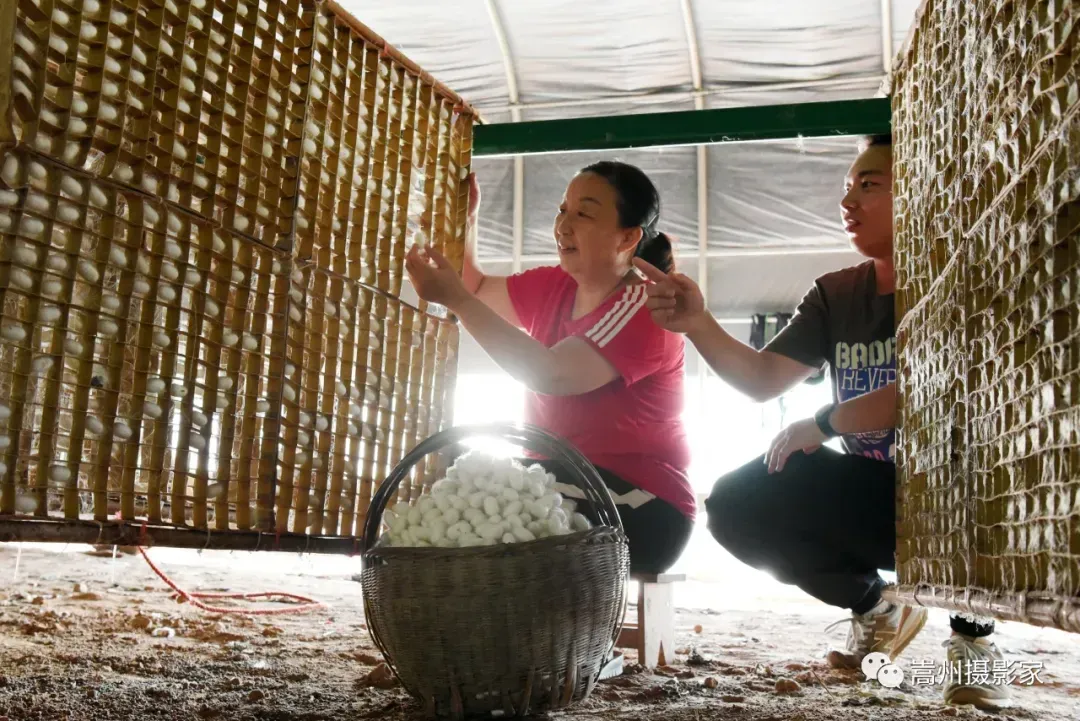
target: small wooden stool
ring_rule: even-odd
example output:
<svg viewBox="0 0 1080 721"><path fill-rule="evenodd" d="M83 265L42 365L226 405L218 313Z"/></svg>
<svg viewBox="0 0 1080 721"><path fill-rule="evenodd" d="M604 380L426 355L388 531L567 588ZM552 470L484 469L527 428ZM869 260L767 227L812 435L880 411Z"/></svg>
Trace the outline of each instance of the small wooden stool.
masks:
<svg viewBox="0 0 1080 721"><path fill-rule="evenodd" d="M631 574L631 580L639 583L637 606L637 624L628 623L623 627L616 644L618 648L633 648L638 650L638 662L647 668L653 668L659 665L666 665L674 656L675 633L673 596L674 584L687 580L684 574Z"/></svg>

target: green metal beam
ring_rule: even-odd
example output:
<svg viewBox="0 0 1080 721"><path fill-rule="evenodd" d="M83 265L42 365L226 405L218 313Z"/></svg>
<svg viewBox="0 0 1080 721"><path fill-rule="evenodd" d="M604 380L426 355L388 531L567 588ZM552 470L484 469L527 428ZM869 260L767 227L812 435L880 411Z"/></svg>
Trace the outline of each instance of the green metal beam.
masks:
<svg viewBox="0 0 1080 721"><path fill-rule="evenodd" d="M842 136L889 133L891 126L890 98L869 99L768 106L758 106L705 110L479 125L474 128L473 156L501 156L593 150L611 150L663 146L708 144L803 137Z"/></svg>

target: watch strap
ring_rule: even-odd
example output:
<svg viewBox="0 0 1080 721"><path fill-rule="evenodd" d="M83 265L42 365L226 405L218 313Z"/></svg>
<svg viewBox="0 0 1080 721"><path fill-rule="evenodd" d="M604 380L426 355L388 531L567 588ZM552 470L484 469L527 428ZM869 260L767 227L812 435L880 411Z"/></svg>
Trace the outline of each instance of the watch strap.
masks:
<svg viewBox="0 0 1080 721"><path fill-rule="evenodd" d="M816 411L814 418L816 424L826 438L834 438L839 435L832 426L830 422L830 417L837 404L831 403Z"/></svg>

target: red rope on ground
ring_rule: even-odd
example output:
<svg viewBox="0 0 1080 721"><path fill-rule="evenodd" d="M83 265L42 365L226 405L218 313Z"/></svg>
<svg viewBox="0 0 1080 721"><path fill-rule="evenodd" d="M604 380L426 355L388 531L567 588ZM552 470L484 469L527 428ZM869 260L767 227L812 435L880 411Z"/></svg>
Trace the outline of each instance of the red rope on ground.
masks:
<svg viewBox="0 0 1080 721"><path fill-rule="evenodd" d="M189 593L180 588L162 571L150 559L144 547L138 546L139 551L144 559L159 578L167 584L174 592L197 608L211 613L241 615L279 615L301 613L325 607L325 604L306 597L284 592L234 593ZM211 599L250 599L273 598L289 599L301 602L301 605L278 609L249 609L215 607L199 602L198 598Z"/></svg>

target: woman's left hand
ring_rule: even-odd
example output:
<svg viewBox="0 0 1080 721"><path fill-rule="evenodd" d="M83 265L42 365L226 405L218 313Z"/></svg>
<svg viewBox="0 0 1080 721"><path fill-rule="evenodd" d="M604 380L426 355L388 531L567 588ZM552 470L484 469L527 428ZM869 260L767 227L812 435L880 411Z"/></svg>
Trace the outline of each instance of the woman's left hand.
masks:
<svg viewBox="0 0 1080 721"><path fill-rule="evenodd" d="M817 451L826 439L813 418L798 421L784 428L772 442L765 458L769 473L773 473L782 471L788 459L793 453L801 451L807 453L811 453Z"/></svg>
<svg viewBox="0 0 1080 721"><path fill-rule="evenodd" d="M433 248L422 249L414 245L406 256L405 267L413 286L420 298L428 302L440 304L453 310L471 295L465 287L460 276L445 257Z"/></svg>

